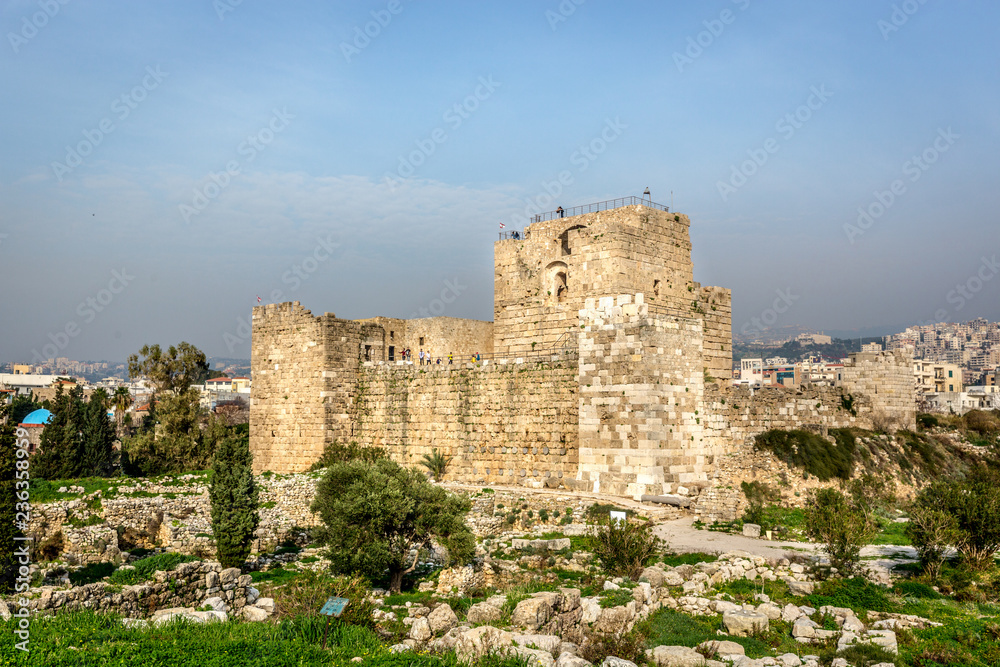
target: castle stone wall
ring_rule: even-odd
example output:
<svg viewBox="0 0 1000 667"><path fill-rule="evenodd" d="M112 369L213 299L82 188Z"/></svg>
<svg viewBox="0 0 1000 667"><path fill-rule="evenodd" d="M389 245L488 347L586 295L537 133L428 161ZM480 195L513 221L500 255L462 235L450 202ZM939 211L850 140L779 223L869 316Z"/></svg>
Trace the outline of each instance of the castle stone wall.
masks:
<svg viewBox="0 0 1000 667"><path fill-rule="evenodd" d="M589 299L581 315L579 374L580 398L580 465L578 478L586 490L621 495L661 494L667 484L704 480L711 461L700 413L703 400L704 383L701 350L703 332L701 319L665 316L651 317L641 294Z"/></svg>
<svg viewBox="0 0 1000 667"><path fill-rule="evenodd" d="M545 363L517 363L459 364L424 367L407 364L366 364L360 369L354 402L353 429L349 439L364 446L384 446L395 461L408 466L418 466L423 456L435 449L452 459L444 479L451 481L538 486L558 486L576 474L578 462L577 427L577 371L575 362Z"/></svg>
<svg viewBox="0 0 1000 667"><path fill-rule="evenodd" d="M850 396L866 396L871 404L871 421L880 430L894 430L899 429L916 430L916 381L912 369L913 359L907 350L896 350L871 353L854 353L839 375L838 383Z"/></svg>

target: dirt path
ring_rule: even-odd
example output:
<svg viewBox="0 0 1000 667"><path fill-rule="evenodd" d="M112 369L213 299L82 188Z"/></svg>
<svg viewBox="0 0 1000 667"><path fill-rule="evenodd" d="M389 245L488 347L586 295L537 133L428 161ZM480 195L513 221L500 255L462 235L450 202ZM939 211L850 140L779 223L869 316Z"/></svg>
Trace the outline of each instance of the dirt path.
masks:
<svg viewBox="0 0 1000 667"><path fill-rule="evenodd" d="M655 534L668 542L670 551L681 553L695 552L716 553L738 550L770 558L780 558L802 553L809 553L818 549L817 545L809 543L771 541L712 531L695 529L692 525L695 517L691 516L664 522L656 526Z"/></svg>

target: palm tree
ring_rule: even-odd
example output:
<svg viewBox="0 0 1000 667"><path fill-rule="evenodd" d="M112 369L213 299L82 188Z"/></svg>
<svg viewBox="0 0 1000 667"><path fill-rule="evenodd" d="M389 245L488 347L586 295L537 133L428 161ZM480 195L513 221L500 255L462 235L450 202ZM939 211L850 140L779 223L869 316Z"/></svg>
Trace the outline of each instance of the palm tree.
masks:
<svg viewBox="0 0 1000 667"><path fill-rule="evenodd" d="M419 463L429 471L436 480L440 480L444 475L447 467L451 460L451 457L446 456L438 451L437 448L433 448L431 454L424 454L421 461Z"/></svg>
<svg viewBox="0 0 1000 667"><path fill-rule="evenodd" d="M118 423L119 433L124 427L124 419L126 410L133 404L133 399L127 387L119 386L116 389L112 398L116 413L116 418Z"/></svg>

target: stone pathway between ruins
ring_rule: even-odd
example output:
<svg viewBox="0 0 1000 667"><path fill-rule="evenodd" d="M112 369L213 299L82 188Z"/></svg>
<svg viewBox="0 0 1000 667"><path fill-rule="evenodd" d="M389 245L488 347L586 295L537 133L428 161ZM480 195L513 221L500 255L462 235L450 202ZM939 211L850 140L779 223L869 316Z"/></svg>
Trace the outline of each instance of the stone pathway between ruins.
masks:
<svg viewBox="0 0 1000 667"><path fill-rule="evenodd" d="M657 524L653 533L667 542L669 550L678 553L700 552L721 554L730 551L743 551L768 558L779 558L815 552L820 549L820 545L808 542L792 542L774 541L695 528L693 524L697 517L693 515L672 519L665 518L676 510L619 497L612 498L598 494L583 492L570 492L563 489L526 489L522 487L498 486L492 487L499 490L572 498L585 498L614 503L622 507L634 509L649 517ZM902 563L916 561L918 556L913 546L873 545L862 549L861 554L874 578L886 584L890 583L889 574L893 567ZM480 487L461 484L444 484L450 488L477 491Z"/></svg>

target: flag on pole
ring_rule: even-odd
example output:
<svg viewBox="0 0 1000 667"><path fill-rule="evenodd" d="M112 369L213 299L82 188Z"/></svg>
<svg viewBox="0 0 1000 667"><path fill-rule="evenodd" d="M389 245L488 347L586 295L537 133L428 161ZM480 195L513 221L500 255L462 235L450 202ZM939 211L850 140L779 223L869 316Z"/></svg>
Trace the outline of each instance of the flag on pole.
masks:
<svg viewBox="0 0 1000 667"><path fill-rule="evenodd" d="M258 294L257 299L258 304L262 303L260 302L262 301L260 296Z"/></svg>
<svg viewBox="0 0 1000 667"><path fill-rule="evenodd" d="M505 228L505 224L502 222L500 222L499 225L501 229Z"/></svg>

